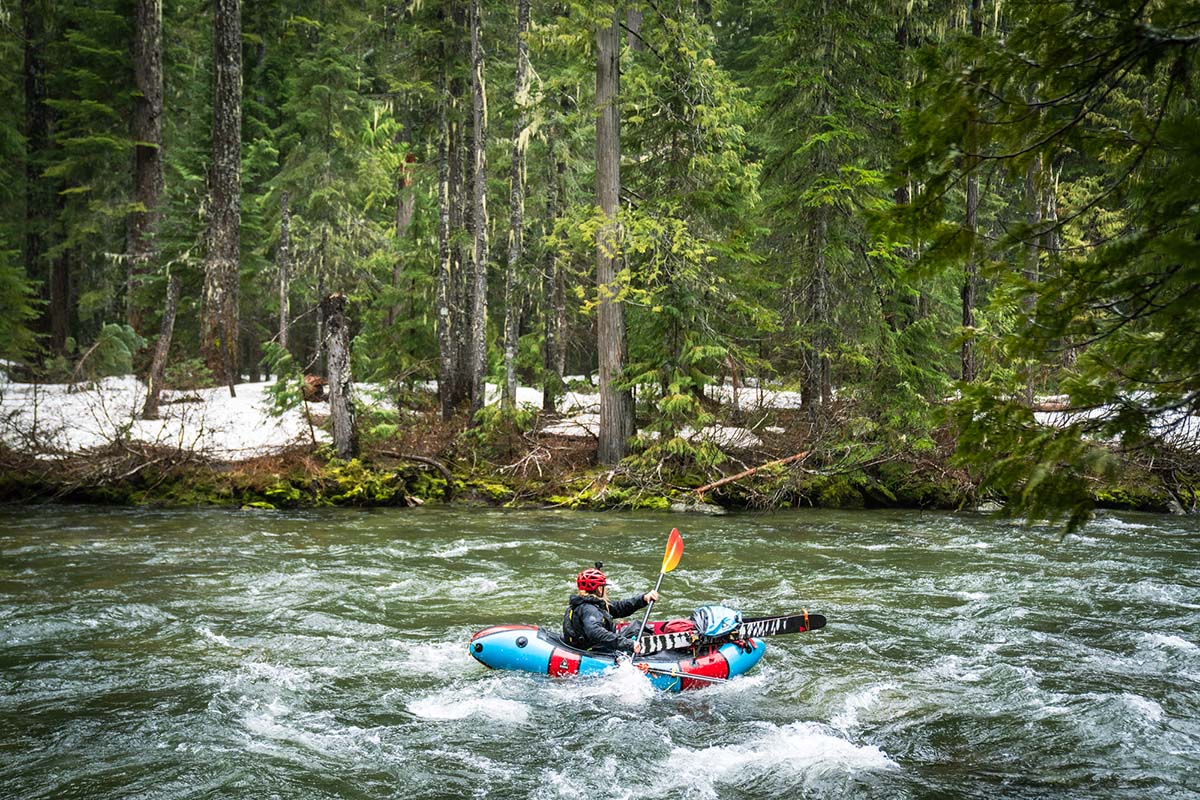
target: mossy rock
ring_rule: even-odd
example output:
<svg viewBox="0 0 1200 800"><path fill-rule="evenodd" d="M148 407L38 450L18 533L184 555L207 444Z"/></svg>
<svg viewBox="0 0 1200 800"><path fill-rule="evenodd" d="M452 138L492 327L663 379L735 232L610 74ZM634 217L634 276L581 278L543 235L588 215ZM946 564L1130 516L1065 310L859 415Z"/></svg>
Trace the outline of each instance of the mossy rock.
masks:
<svg viewBox="0 0 1200 800"><path fill-rule="evenodd" d="M969 498L965 497L961 488L950 479L940 476L932 476L909 463L898 461L890 461L879 465L877 469L878 483L894 497L894 504L900 507L904 507L952 509L960 506Z"/></svg>
<svg viewBox="0 0 1200 800"><path fill-rule="evenodd" d="M1171 497L1161 489L1157 482L1152 480L1145 485L1139 486L1125 484L1100 488L1093 494L1097 507L1109 509L1160 512L1165 512L1169 509Z"/></svg>
<svg viewBox="0 0 1200 800"><path fill-rule="evenodd" d="M823 481L819 481L813 501L816 505L826 508L855 509L865 508L865 498L860 487L867 481L861 476L837 475L825 477Z"/></svg>
<svg viewBox="0 0 1200 800"><path fill-rule="evenodd" d="M274 507L292 507L301 503L302 497L301 490L290 481L281 479L272 484L263 490L263 494L268 500L263 502L269 502Z"/></svg>

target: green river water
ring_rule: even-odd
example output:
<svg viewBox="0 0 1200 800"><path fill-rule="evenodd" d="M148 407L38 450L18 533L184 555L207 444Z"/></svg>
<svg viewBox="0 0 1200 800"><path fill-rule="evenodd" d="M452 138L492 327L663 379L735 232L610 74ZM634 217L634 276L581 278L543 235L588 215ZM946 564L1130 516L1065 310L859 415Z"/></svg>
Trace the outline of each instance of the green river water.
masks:
<svg viewBox="0 0 1200 800"><path fill-rule="evenodd" d="M820 511L719 517L430 509L308 512L161 511L11 506L0 510L0 798L793 798L1104 798L1200 798L1200 520L1142 515L1107 515L1073 536L966 514ZM685 616L699 604L722 601L755 615L807 609L829 617L821 632L771 638L761 665L728 684L678 695L655 692L632 668L572 680L490 671L467 656L466 641L476 629L504 621L559 625L575 570L601 559L621 594L651 589L670 527L679 526L687 545L681 565L663 581L662 616Z"/></svg>

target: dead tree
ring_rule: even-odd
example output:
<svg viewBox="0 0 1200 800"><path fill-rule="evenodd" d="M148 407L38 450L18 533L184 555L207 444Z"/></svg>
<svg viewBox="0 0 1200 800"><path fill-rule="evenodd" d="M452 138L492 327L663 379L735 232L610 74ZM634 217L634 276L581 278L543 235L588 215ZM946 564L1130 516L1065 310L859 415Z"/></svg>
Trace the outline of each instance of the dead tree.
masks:
<svg viewBox="0 0 1200 800"><path fill-rule="evenodd" d="M329 399L332 428L335 450L339 458L346 459L356 458L359 451L358 436L352 392L352 380L350 362L350 335L346 311L347 297L339 292L323 298L321 305L326 325L326 350L327 354Z"/></svg>

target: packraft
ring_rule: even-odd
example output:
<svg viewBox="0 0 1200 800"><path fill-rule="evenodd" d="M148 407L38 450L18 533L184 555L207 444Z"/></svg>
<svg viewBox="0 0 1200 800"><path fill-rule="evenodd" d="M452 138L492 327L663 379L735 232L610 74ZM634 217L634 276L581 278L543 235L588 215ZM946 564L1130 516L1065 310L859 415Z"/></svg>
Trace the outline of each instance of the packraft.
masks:
<svg viewBox="0 0 1200 800"><path fill-rule="evenodd" d="M631 660L657 688L674 692L725 682L752 669L763 656L766 646L761 637L812 630L824 627L826 618L818 614L798 614L743 618L740 612L724 606L706 606L696 610L690 619L650 623L640 640L641 652ZM584 650L567 645L558 633L534 625L502 623L476 632L468 642L468 652L481 663L493 669L514 670L557 676L600 674L617 666L616 653Z"/></svg>

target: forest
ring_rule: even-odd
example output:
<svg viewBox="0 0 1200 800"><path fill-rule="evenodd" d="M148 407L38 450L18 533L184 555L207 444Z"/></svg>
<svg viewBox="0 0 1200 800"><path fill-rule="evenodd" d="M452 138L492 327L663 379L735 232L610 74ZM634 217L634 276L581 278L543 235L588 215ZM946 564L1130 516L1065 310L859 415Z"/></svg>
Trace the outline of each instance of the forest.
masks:
<svg viewBox="0 0 1200 800"><path fill-rule="evenodd" d="M145 392L136 414L156 418L164 393L269 382L280 409L323 387L331 444L304 454L306 469L365 470L377 484L389 458L408 462L406 498L422 478L460 488L497 486L501 499L583 497L581 475L597 508L683 493L728 505L836 504L839 491L867 504L950 505L995 498L1015 513L1083 519L1097 503L1196 511L1200 476L1200 0L689 0L507 0L0 0L0 210L0 350L7 382L51 386L134 374ZM579 389L597 394L594 436L556 449L539 432ZM0 444L6 497L50 479L35 440ZM164 470L196 467L142 448L122 478L160 486ZM754 429L762 444L745 450L697 433L722 425ZM764 409L739 400L770 388L796 392L796 407ZM362 385L378 387L391 403L371 410L354 398ZM54 453L78 490L88 470ZM538 389L540 404L518 403L518 386ZM514 486L517 475L550 481L534 490Z"/></svg>

